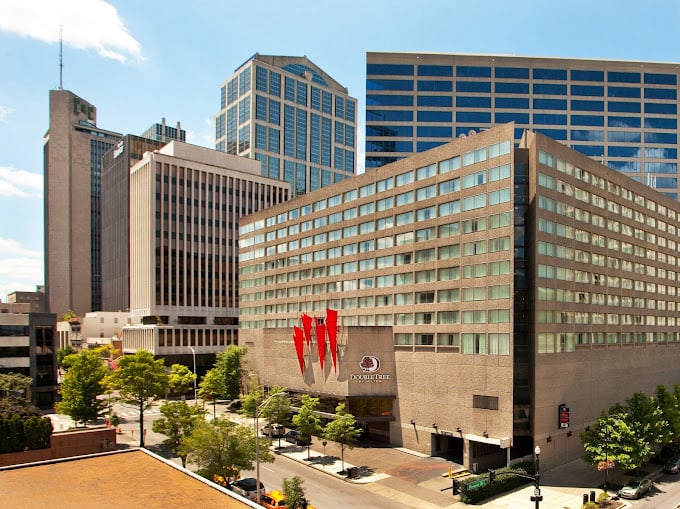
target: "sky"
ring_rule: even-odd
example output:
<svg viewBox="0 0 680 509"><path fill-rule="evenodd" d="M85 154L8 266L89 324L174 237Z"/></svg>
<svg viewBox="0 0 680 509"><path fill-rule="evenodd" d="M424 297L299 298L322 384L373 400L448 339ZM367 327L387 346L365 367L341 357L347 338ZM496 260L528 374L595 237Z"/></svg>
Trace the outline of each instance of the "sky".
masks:
<svg viewBox="0 0 680 509"><path fill-rule="evenodd" d="M189 143L214 148L214 116L220 108L220 87L242 63L255 54L306 56L358 98L357 171L363 172L366 51L408 51L680 62L680 0L515 0L346 0L342 2L321 0L256 0L248 3L231 0L158 1L120 0L0 0L0 301L13 291L32 291L44 282L43 255L43 139L49 125L49 90L60 87L60 26L63 43L63 86L97 107L97 127L125 134L139 134L164 117L171 127L180 121Z"/></svg>

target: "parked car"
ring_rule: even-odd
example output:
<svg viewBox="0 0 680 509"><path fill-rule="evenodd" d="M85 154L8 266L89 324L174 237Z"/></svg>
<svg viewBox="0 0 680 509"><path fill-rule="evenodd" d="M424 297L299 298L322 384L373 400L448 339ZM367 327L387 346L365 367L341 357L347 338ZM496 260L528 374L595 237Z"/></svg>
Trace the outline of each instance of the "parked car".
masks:
<svg viewBox="0 0 680 509"><path fill-rule="evenodd" d="M265 508L270 509L287 509L285 497L283 493L279 491L273 491L266 494L262 498L261 503ZM308 509L316 509L311 505L306 503L302 506Z"/></svg>
<svg viewBox="0 0 680 509"><path fill-rule="evenodd" d="M285 433L285 426L278 424L267 424L261 428L262 434L273 438L276 437L282 437Z"/></svg>
<svg viewBox="0 0 680 509"><path fill-rule="evenodd" d="M651 479L633 478L622 488L617 493L620 497L630 499L639 499L643 495L650 492L653 486Z"/></svg>
<svg viewBox="0 0 680 509"><path fill-rule="evenodd" d="M311 437L303 435L297 430L290 430L283 435L283 436L286 441L293 444L297 445L306 446L311 444Z"/></svg>
<svg viewBox="0 0 680 509"><path fill-rule="evenodd" d="M680 473L680 456L676 456L668 460L664 466L664 472L669 473L676 474Z"/></svg>
<svg viewBox="0 0 680 509"><path fill-rule="evenodd" d="M250 477L238 480L232 483L229 487L231 490L240 495L254 501L257 499L257 493L256 489L257 481L255 478ZM265 494L265 489L264 484L260 481L260 497L262 498Z"/></svg>
<svg viewBox="0 0 680 509"><path fill-rule="evenodd" d="M242 401L239 399L234 399L227 405L227 409L230 411L237 411L241 409L242 407Z"/></svg>

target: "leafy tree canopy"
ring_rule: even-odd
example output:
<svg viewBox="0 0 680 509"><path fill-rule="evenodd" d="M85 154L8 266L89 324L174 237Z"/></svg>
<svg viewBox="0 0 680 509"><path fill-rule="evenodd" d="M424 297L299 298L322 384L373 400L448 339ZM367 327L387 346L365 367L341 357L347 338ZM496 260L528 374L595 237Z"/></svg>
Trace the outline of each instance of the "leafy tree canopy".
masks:
<svg viewBox="0 0 680 509"><path fill-rule="evenodd" d="M160 407L160 411L163 417L154 421L152 428L154 432L164 434L167 438L162 442L171 452L177 455L181 458L183 466L186 466L186 454L181 450L182 440L191 434L196 425L203 421L205 412L201 407L188 405L185 401L178 401L174 402L167 402Z"/></svg>
<svg viewBox="0 0 680 509"><path fill-rule="evenodd" d="M305 493L303 487L303 480L298 476L293 476L291 479L284 478L282 482L282 491L285 497L286 505L287 509L305 509L308 502L305 497Z"/></svg>
<svg viewBox="0 0 680 509"><path fill-rule="evenodd" d="M171 391L180 394L186 394L192 390L194 386L194 382L196 379L196 375L187 366L177 363L172 365L168 378L168 386Z"/></svg>
<svg viewBox="0 0 680 509"><path fill-rule="evenodd" d="M62 400L55 405L57 412L68 415L77 422L86 422L95 420L106 405L105 401L97 398L105 392L105 386L103 382L109 371L102 361L99 354L96 350L84 350L81 352L67 357L69 367L61 386Z"/></svg>
<svg viewBox="0 0 680 509"><path fill-rule="evenodd" d="M214 367L221 375L224 380L225 392L223 395L230 399L237 399L241 393L242 389L244 370L242 362L247 349L230 344L226 351L217 354L217 359Z"/></svg>

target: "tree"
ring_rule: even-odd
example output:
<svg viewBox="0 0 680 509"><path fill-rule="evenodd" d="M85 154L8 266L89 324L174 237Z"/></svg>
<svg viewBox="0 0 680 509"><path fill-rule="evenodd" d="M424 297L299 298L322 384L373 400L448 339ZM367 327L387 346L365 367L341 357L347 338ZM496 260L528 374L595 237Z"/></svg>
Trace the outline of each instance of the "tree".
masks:
<svg viewBox="0 0 680 509"><path fill-rule="evenodd" d="M266 445L266 441L257 437L250 427L238 424L225 419L215 419L209 422L201 422L193 430L191 434L182 441L181 452L187 456L188 460L198 466L197 474L211 480L220 475L223 479L235 478L241 470L253 470L256 459L256 440L260 440L259 455L259 462L274 462L274 457Z"/></svg>
<svg viewBox="0 0 680 509"><path fill-rule="evenodd" d="M72 309L68 309L62 316L62 321L69 321L75 318L78 318L74 311Z"/></svg>
<svg viewBox="0 0 680 509"><path fill-rule="evenodd" d="M588 431L581 434L584 450L583 461L590 464L595 465L605 461L612 461L624 470L633 470L642 465L650 452L649 445L641 438L636 436L629 424L626 415L620 414L608 414L603 410L600 416Z"/></svg>
<svg viewBox="0 0 680 509"><path fill-rule="evenodd" d="M658 385L655 396L663 417L668 423L668 429L670 436L667 445L671 445L675 454L680 448L680 387L676 385L673 392L668 391L663 385Z"/></svg>
<svg viewBox="0 0 680 509"><path fill-rule="evenodd" d="M31 377L17 373L12 372L0 374L0 388L8 393L12 397L23 399L29 399L30 387L32 385L33 381Z"/></svg>
<svg viewBox="0 0 680 509"><path fill-rule="evenodd" d="M302 404L300 410L293 418L293 422L297 427L298 430L303 436L308 437L314 436L318 437L322 435L323 431L320 418L315 414L315 410L319 403L319 398L313 397L309 395L302 395ZM310 456L310 444L307 445L308 455L308 460Z"/></svg>
<svg viewBox="0 0 680 509"><path fill-rule="evenodd" d="M205 400L211 400L213 403L213 418L216 418L216 401L218 396L224 394L226 390L223 377L220 376L220 372L213 368L207 372L205 376L202 379L199 385L198 395Z"/></svg>
<svg viewBox="0 0 680 509"><path fill-rule="evenodd" d="M298 476L293 476L291 479L283 478L282 485L282 491L284 495L287 509L306 509L308 502L305 497L305 493L303 487L303 480Z"/></svg>
<svg viewBox="0 0 680 509"><path fill-rule="evenodd" d="M186 465L186 453L182 448L182 441L185 437L189 436L197 424L201 422L204 418L205 411L201 408L197 406L191 406L183 401L178 401L174 402L167 402L160 407L160 411L163 417L153 422L152 428L154 432L163 434L168 437L162 442L171 452L180 457L184 468Z"/></svg>
<svg viewBox="0 0 680 509"><path fill-rule="evenodd" d="M260 409L260 416L268 422L271 423L276 423L284 425L288 425L292 410L291 398L287 393L286 389L278 386L275 386L270 389L269 395L270 401ZM279 448L281 447L281 435L278 436Z"/></svg>
<svg viewBox="0 0 680 509"><path fill-rule="evenodd" d="M193 389L196 376L187 366L177 363L172 365L168 378L168 386L170 391L181 395L185 395Z"/></svg>
<svg viewBox="0 0 680 509"><path fill-rule="evenodd" d="M656 399L652 396L648 396L642 393L637 392L630 398L626 400L627 406L621 409L618 405L614 406L610 413L625 413L628 417L627 421L638 438L642 438L648 445L652 449L670 442L671 436L667 421L663 417L663 413Z"/></svg>
<svg viewBox="0 0 680 509"><path fill-rule="evenodd" d="M106 406L106 401L97 398L105 392L105 386L103 382L109 371L103 363L97 350L84 350L78 354L74 354L65 358L65 365L69 366L61 386L62 400L54 405L57 412L70 416L76 423L80 422L84 424L89 421L95 420Z"/></svg>
<svg viewBox="0 0 680 509"><path fill-rule="evenodd" d="M223 395L230 399L237 399L241 393L242 389L242 383L244 372L242 364L242 359L246 352L246 349L231 344L226 351L218 353L214 367L221 375L224 380L225 390Z"/></svg>
<svg viewBox="0 0 680 509"><path fill-rule="evenodd" d="M344 472L344 447L346 445L352 448L361 432L357 427L357 422L354 416L345 411L345 403L339 403L336 408L336 415L334 419L328 423L325 429L325 438L341 444L341 453L342 469Z"/></svg>
<svg viewBox="0 0 680 509"><path fill-rule="evenodd" d="M57 351L57 366L61 368L63 367L63 362L65 358L66 357L70 355L75 354L77 353L75 349L70 345L67 345L66 347Z"/></svg>
<svg viewBox="0 0 680 509"><path fill-rule="evenodd" d="M162 398L166 394L168 383L168 376L166 372L163 359L154 360L153 354L145 350L138 350L134 355L124 356L118 359L119 369L113 372L107 379L107 384L113 389L119 391L119 398L124 403L139 406L139 421L140 447L144 447L144 411L150 408L155 400Z"/></svg>
<svg viewBox="0 0 680 509"><path fill-rule="evenodd" d="M255 417L255 413L262 402L264 398L264 388L262 385L251 383L252 391L245 395L241 395L242 407L240 411L241 414L250 417Z"/></svg>

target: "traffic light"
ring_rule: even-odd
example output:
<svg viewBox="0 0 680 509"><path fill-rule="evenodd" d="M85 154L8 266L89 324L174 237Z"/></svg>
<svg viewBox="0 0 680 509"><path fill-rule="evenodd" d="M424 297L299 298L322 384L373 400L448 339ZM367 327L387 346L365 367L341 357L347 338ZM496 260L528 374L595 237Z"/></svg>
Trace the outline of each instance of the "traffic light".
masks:
<svg viewBox="0 0 680 509"><path fill-rule="evenodd" d="M496 474L495 469L490 469L488 470L489 474L489 478L490 484L493 484L495 482Z"/></svg>
<svg viewBox="0 0 680 509"><path fill-rule="evenodd" d="M458 495L460 490L460 481L457 479L453 478L452 481L452 491L453 495Z"/></svg>

